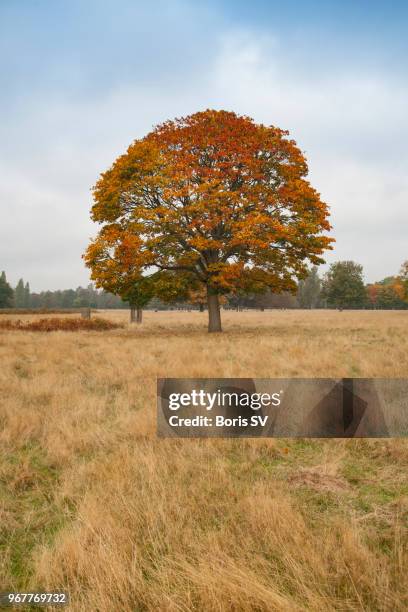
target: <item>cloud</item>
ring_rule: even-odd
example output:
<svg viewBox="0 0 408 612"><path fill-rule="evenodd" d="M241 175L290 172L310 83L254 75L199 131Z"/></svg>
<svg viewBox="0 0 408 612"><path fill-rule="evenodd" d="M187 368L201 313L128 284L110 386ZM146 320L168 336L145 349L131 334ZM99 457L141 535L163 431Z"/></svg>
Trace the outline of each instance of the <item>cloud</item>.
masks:
<svg viewBox="0 0 408 612"><path fill-rule="evenodd" d="M281 58L282 49L277 38L258 38L244 31L225 36L222 52L216 62L214 73L214 103L252 116L258 121L288 129L306 155L309 163L311 181L331 207L333 231L336 240L335 251L327 256L329 262L338 259L353 259L363 264L369 281L398 272L402 260L407 259L406 230L408 223L408 177L405 170L408 162L406 109L408 105L408 84L379 72L366 73L362 66L345 66L342 72L326 73L317 66L291 72L285 70L286 61Z"/></svg>
<svg viewBox="0 0 408 612"><path fill-rule="evenodd" d="M173 50L167 46L172 37L167 34L162 45L158 29L154 40L156 61L150 66L148 50L143 51L146 65L132 73L131 62L115 76L112 65L107 66L104 87L100 82L102 65L97 66L97 83L93 87L92 64L96 59L89 60L84 73L89 80L85 87L82 77L73 89L71 79L66 87L59 83L53 87L44 76L45 86L25 90L3 109L0 164L3 178L0 188L2 219L0 230L0 269L5 268L14 285L21 275L37 290L63 288L87 283L89 276L81 261L81 254L97 228L89 221L90 189L98 177L133 140L149 131L155 123L210 107L228 109L254 117L258 121L288 129L308 158L312 183L331 207L336 248L326 259L353 259L363 264L368 280L375 280L397 272L402 261L408 257L404 232L408 219L406 203L408 192L406 140L408 128L405 116L408 100L408 89L405 77L378 70L365 70L364 63L346 64L331 71L327 57L310 63L299 47L289 47L284 37L255 30L227 28L222 21L216 28L214 14L190 12L175 33L176 38L189 26L185 52L188 56L191 39L195 37L189 57L180 63L170 61ZM152 70L161 56L168 71ZM173 25L183 12L181 4L171 19ZM179 58L181 45L179 40L173 60ZM203 31L194 21L197 16L202 18Z"/></svg>

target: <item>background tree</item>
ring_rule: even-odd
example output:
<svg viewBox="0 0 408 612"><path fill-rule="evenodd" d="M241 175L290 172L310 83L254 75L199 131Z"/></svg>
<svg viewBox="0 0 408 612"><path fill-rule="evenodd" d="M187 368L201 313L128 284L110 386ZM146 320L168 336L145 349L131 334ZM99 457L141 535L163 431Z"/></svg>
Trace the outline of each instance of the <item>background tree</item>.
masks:
<svg viewBox="0 0 408 612"><path fill-rule="evenodd" d="M363 271L362 266L352 261L339 261L331 265L323 280L322 289L322 294L327 300L328 304L340 309L349 308L362 308L366 303L367 296L362 275Z"/></svg>
<svg viewBox="0 0 408 612"><path fill-rule="evenodd" d="M249 117L241 117L231 112L209 110L162 124L141 140L136 140L100 179L94 189L93 220L103 225L103 231L122 231L133 236L139 243L134 265L142 269L168 270L188 274L205 285L209 316L209 331L221 331L219 295L254 285L254 289L271 287L275 291L296 290L296 280L305 276L308 262L319 264L323 262L320 256L330 245L331 239L322 234L330 229L327 207L305 178L308 171L305 159L293 140L287 139L287 132L272 126L257 125ZM89 262L88 252L84 258Z"/></svg>
<svg viewBox="0 0 408 612"><path fill-rule="evenodd" d="M186 297L187 304L197 306L200 312L204 312L207 305L207 294L204 286L201 283L198 287L189 291ZM219 298L219 303L223 306L228 303L227 296L221 295Z"/></svg>
<svg viewBox="0 0 408 612"><path fill-rule="evenodd" d="M270 290L265 291L267 292L253 296L253 300L250 307L259 308L262 310L267 309L289 309L298 308L299 304L296 295L290 292L274 293Z"/></svg>
<svg viewBox="0 0 408 612"><path fill-rule="evenodd" d="M400 279L404 288L404 298L407 302L408 304L408 261L406 261L402 264L400 272Z"/></svg>
<svg viewBox="0 0 408 612"><path fill-rule="evenodd" d="M320 302L321 286L321 281L318 274L318 267L314 266L304 280L300 280L298 286L297 297L300 308L317 308Z"/></svg>
<svg viewBox="0 0 408 612"><path fill-rule="evenodd" d="M14 298L15 307L18 308L25 308L25 291L24 282L22 278L18 281L18 283L15 289Z"/></svg>
<svg viewBox="0 0 408 612"><path fill-rule="evenodd" d="M72 308L73 306L74 301L76 297L76 293L73 289L63 290L61 297L61 307L64 308Z"/></svg>
<svg viewBox="0 0 408 612"><path fill-rule="evenodd" d="M380 290L380 286L376 283L372 283L374 284L368 284L366 287L368 303L372 308L376 309L378 306L377 302L379 290Z"/></svg>
<svg viewBox="0 0 408 612"><path fill-rule="evenodd" d="M378 292L377 301L377 306L382 309L404 309L408 306L405 300L405 291L403 286L401 282L397 279L395 279L394 282L381 286Z"/></svg>
<svg viewBox="0 0 408 612"><path fill-rule="evenodd" d="M14 296L14 292L12 288L7 281L5 272L3 271L0 276L0 308L9 308L13 306Z"/></svg>
<svg viewBox="0 0 408 612"><path fill-rule="evenodd" d="M205 308L207 304L207 296L204 285L194 290L191 290L188 297L188 303L198 306L200 312L204 312Z"/></svg>
<svg viewBox="0 0 408 612"><path fill-rule="evenodd" d="M367 290L370 304L373 308L386 309L405 309L408 307L408 303L406 297L406 291L404 281L402 277L394 277L390 276L374 284L368 285Z"/></svg>
<svg viewBox="0 0 408 612"><path fill-rule="evenodd" d="M24 308L30 308L31 304L30 295L30 287L28 282L26 282L24 289Z"/></svg>

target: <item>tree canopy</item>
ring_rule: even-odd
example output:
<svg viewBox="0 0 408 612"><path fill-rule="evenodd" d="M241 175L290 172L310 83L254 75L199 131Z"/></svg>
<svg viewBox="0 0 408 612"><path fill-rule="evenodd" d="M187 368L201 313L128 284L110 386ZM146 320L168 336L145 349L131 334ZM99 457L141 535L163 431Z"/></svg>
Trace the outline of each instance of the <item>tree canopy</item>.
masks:
<svg viewBox="0 0 408 612"><path fill-rule="evenodd" d="M329 305L334 306L340 309L347 308L361 308L365 303L367 298L366 291L362 275L363 269L361 265L351 261L339 261L331 265L323 280L323 296L326 298Z"/></svg>
<svg viewBox="0 0 408 612"><path fill-rule="evenodd" d="M298 285L297 299L301 308L315 308L319 305L321 292L321 281L318 274L318 269L315 265L310 271L305 279L300 281Z"/></svg>
<svg viewBox="0 0 408 612"><path fill-rule="evenodd" d="M14 296L14 292L12 288L7 281L5 272L3 271L0 276L0 308L7 308L13 306Z"/></svg>
<svg viewBox="0 0 408 612"><path fill-rule="evenodd" d="M271 288L275 291L296 290L296 280L307 275L308 263L317 264L323 263L321 256L333 240L323 233L330 230L327 206L306 179L308 170L305 158L287 132L278 128L254 123L251 118L238 116L232 112L208 110L187 117L166 122L141 139L134 142L99 179L93 190L92 219L102 225L101 231L84 256L93 271L93 278L97 280L98 270L93 265L92 252L99 241L111 233L121 235L132 242L132 265L139 270L165 270L187 275L206 287L209 315L209 331L220 331L219 294L241 290L250 291ZM118 257L117 267L119 275L121 264ZM110 257L117 258L113 248Z"/></svg>

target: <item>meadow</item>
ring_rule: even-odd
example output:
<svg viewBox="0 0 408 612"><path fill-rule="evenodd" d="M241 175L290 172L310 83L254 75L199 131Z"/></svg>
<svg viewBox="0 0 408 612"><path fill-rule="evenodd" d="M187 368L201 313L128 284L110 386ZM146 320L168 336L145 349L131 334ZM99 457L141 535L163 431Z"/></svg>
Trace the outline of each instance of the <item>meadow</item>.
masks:
<svg viewBox="0 0 408 612"><path fill-rule="evenodd" d="M143 325L129 324L127 311L106 311L100 315L125 327L106 331L40 332L0 330L0 584L3 589L68 589L72 600L68 610L108 612L271 611L402 611L408 608L408 441L403 439L353 440L280 439L215 440L157 439L156 434L156 377L406 377L408 373L408 311L223 311L224 334L208 334L206 312L145 312Z"/></svg>

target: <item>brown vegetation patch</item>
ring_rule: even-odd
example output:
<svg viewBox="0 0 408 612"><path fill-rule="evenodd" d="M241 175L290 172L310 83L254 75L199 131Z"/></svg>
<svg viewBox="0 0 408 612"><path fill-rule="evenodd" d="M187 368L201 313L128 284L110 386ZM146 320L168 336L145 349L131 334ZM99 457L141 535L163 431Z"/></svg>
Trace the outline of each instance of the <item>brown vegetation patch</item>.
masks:
<svg viewBox="0 0 408 612"><path fill-rule="evenodd" d="M288 482L294 486L305 487L318 491L326 491L335 493L343 491L349 488L349 486L345 480L338 476L318 470L317 468L301 468L300 470L288 478Z"/></svg>
<svg viewBox="0 0 408 612"><path fill-rule="evenodd" d="M34 315L43 314L73 314L82 312L83 310L87 310L89 309L84 307L82 308L60 308L62 309L54 308L0 308L0 314L13 315L25 315L30 314ZM92 308L91 310L93 313L94 311Z"/></svg>
<svg viewBox="0 0 408 612"><path fill-rule="evenodd" d="M46 318L33 321L9 320L0 321L0 330L37 331L41 332L62 331L102 331L115 329L123 327L120 323L116 323L102 318L95 318L90 320L77 318Z"/></svg>

